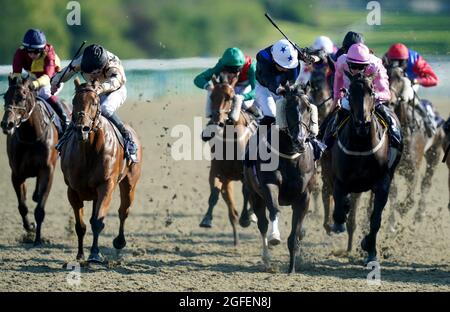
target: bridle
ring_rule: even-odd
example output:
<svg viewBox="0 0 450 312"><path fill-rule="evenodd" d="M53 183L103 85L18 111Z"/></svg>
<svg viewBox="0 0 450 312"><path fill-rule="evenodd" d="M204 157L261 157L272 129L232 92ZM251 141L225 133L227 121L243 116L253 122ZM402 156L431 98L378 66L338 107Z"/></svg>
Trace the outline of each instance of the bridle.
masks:
<svg viewBox="0 0 450 312"><path fill-rule="evenodd" d="M99 117L101 112L100 109L100 100L98 95L94 88L87 86L77 90L76 94L88 93L92 93L95 94L95 99L94 103L89 105L90 108L92 105L96 107L96 112L94 118L91 117L91 115L87 115L85 111L83 110L77 113L75 113L75 117L76 123L81 119L85 117L86 116L88 117L90 121L89 130L87 131L86 132L89 133L98 129ZM85 132L84 130L82 131Z"/></svg>

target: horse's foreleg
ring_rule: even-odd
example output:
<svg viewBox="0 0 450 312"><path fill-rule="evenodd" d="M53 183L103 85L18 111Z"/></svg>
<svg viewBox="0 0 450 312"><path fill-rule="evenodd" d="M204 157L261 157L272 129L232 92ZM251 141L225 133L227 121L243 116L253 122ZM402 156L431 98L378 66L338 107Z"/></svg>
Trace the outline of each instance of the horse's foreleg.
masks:
<svg viewBox="0 0 450 312"><path fill-rule="evenodd" d="M213 211L214 208L218 201L220 192L222 188L222 184L217 176L213 166L212 164L210 171L209 177L210 191L210 195L208 201L208 208L207 212L204 216L200 224L200 227L210 228L212 227Z"/></svg>
<svg viewBox="0 0 450 312"><path fill-rule="evenodd" d="M288 273L291 274L295 273L295 264L296 256L299 254L300 242L304 234L302 233L303 229L302 226L304 218L308 210L309 205L310 201L310 195L308 191L303 194L300 197L292 206L293 211L292 216L291 232L288 238L288 242L287 243L290 255L290 262L289 266Z"/></svg>
<svg viewBox="0 0 450 312"><path fill-rule="evenodd" d="M243 227L245 228L251 225L252 220L255 216L252 208L248 209L249 197L249 191L243 180L242 185L243 203L243 207L239 220L239 224Z"/></svg>
<svg viewBox="0 0 450 312"><path fill-rule="evenodd" d="M99 252L98 241L99 236L104 227L104 219L107 213L111 202L114 186L113 182L107 182L97 188L97 199L94 203L93 212L90 221L93 234L93 240L89 258L88 257L88 261L102 263L103 261L102 257ZM115 180L112 176L109 181Z"/></svg>
<svg viewBox="0 0 450 312"><path fill-rule="evenodd" d="M84 212L83 202L75 191L69 187L67 191L68 199L73 209L76 222L75 227L76 232L78 240L78 250L76 260L80 260L84 259L83 242L84 236L86 232L86 225L83 220Z"/></svg>
<svg viewBox="0 0 450 312"><path fill-rule="evenodd" d="M425 215L426 211L426 196L431 188L432 180L435 170L439 162L440 158L440 150L438 146L432 146L425 155L426 161L426 168L425 175L421 183L421 195L418 208L415 214L415 220L420 222Z"/></svg>
<svg viewBox="0 0 450 312"><path fill-rule="evenodd" d="M34 245L37 246L42 244L41 237L41 229L45 216L45 204L47 200L52 184L54 167L49 167L44 169L40 170L39 175L39 179L38 177L39 183L37 192L38 194L38 202L34 212L36 224L36 235Z"/></svg>
<svg viewBox="0 0 450 312"><path fill-rule="evenodd" d="M354 233L356 229L356 213L359 202L361 196L360 192L359 194L352 194L351 197L351 206L347 222L345 223L347 224L348 240L347 252L350 253L352 249L352 245Z"/></svg>
<svg viewBox="0 0 450 312"><path fill-rule="evenodd" d="M234 199L233 192L233 188L232 181L228 180L223 183L222 190L222 195L228 207L228 211L229 219L233 229L234 245L238 245L239 241L239 236L237 230L237 226L239 217Z"/></svg>
<svg viewBox="0 0 450 312"><path fill-rule="evenodd" d="M380 228L382 219L382 213L388 199L391 180L389 174L386 174L384 178L377 184L374 190L375 195L374 204L374 209L371 216L370 221L370 229L369 233L365 236L361 243L361 247L364 251L368 252L368 256L365 262L366 264L373 261L377 261L376 240L377 234Z"/></svg>
<svg viewBox="0 0 450 312"><path fill-rule="evenodd" d="M334 209L333 216L334 223L332 227L332 231L336 233L341 233L345 231L345 224L347 220L347 215L349 212L351 206L351 202L349 193L341 187L340 183L336 181L334 184L333 198L334 198L335 205Z"/></svg>
<svg viewBox="0 0 450 312"><path fill-rule="evenodd" d="M398 205L398 194L397 181L394 176L394 178L391 183L391 187L389 195L390 207L389 215L388 219L389 229L392 233L396 232L396 224L395 213L397 209ZM367 213L368 219L369 221L372 213L373 207L373 200L371 206L370 212L368 209ZM373 193L371 193L371 196L373 196Z"/></svg>
<svg viewBox="0 0 450 312"><path fill-rule="evenodd" d="M29 222L27 214L28 214L28 208L26 205L26 190L25 179L20 178L16 175L12 174L11 178L14 189L15 190L18 202L18 209L22 219L24 229L28 232L32 232L36 229L34 224Z"/></svg>
<svg viewBox="0 0 450 312"><path fill-rule="evenodd" d="M257 217L257 225L261 235L262 243L262 252L261 256L266 269L270 267L270 256L268 246L267 234L268 226L268 221L266 215L266 206L264 200L259 196L255 193L253 191L250 195L250 202Z"/></svg>
<svg viewBox="0 0 450 312"><path fill-rule="evenodd" d="M277 245L281 243L281 238L279 228L278 226L279 222L279 204L278 200L279 192L279 186L275 184L263 184L262 187L263 191L262 192L269 211L269 227L268 240L270 245Z"/></svg>
<svg viewBox="0 0 450 312"><path fill-rule="evenodd" d="M324 210L324 217L323 226L325 229L328 235L332 234L331 233L331 223L332 223L331 219L332 211L331 213L332 203L332 190L329 184L324 181L324 184L322 190L322 198Z"/></svg>

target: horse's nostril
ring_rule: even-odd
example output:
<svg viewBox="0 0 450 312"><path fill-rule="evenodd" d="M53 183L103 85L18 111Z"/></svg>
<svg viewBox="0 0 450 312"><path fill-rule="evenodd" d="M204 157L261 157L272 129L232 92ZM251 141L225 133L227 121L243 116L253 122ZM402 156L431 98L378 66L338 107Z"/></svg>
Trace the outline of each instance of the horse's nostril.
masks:
<svg viewBox="0 0 450 312"><path fill-rule="evenodd" d="M7 129L12 129L14 127L14 123L13 122L9 122L7 126Z"/></svg>
<svg viewBox="0 0 450 312"><path fill-rule="evenodd" d="M83 132L89 132L90 130L91 129L87 126L84 126L82 129Z"/></svg>

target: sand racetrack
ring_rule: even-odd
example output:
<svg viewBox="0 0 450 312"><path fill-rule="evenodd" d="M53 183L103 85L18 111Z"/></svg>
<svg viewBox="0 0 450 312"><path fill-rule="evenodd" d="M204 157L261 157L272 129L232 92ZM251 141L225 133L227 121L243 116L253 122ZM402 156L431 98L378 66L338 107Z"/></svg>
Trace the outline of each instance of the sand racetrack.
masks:
<svg viewBox="0 0 450 312"><path fill-rule="evenodd" d="M136 199L126 224L127 247L118 258L111 242L118 230L118 197L116 192L100 241L101 250L108 260L107 265L82 266L80 287L70 286L66 280L69 271L63 267L65 263L74 261L76 254L76 237L70 217L73 213L66 196L66 188L58 162L53 186L46 208L46 217L43 227L44 246L36 249L24 235L15 195L10 180L10 170L6 154L6 136L0 135L0 199L0 291L221 291L450 291L450 214L448 210L447 167L440 163L434 178L432 192L420 195L427 198L427 213L423 222L414 223L413 217L416 207L402 220L399 230L393 234L386 227L387 212L379 234L378 245L382 282L380 286L369 286L365 278L370 271L361 265L362 256L358 247L349 255L340 255L346 244L347 234L328 236L322 228L322 203L317 210L312 204L306 221L307 233L301 249L301 261L294 276L287 276L288 256L286 241L290 227L290 208L283 207L281 225L283 243L272 249L273 270L266 271L261 260L260 239L256 224L240 231L241 244L236 248L232 245L232 235L225 204L221 198L215 210L213 229L201 229L198 225L206 209L209 192L208 181L208 161L173 161L169 146L176 140L170 136L170 130L177 124L184 124L193 130L194 116L203 116L203 98L170 98L126 104L119 112L123 119L130 122L139 134L144 147L143 173L138 187ZM355 237L355 246L359 246L367 221L365 209L358 210L358 226ZM88 221L91 211L90 203L86 209L85 221L89 227L85 239L85 252L88 256L92 235ZM27 183L30 218L33 219L34 204L30 199L35 184L33 180ZM442 102L437 105L444 117L449 115L448 103ZM235 190L240 212L242 199L238 185Z"/></svg>

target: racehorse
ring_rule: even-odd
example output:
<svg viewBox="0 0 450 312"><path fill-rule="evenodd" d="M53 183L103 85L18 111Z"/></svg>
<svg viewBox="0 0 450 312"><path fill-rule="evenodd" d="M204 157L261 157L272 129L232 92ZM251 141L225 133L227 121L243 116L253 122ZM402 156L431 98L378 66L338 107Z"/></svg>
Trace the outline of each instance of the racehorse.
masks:
<svg viewBox="0 0 450 312"><path fill-rule="evenodd" d="M284 111L286 127L277 128L272 125L264 138L258 135L260 147L263 143L270 156L268 161L261 156L261 150L259 146L254 165L250 166L245 166L244 171L245 181L250 191L250 202L257 217L257 223L263 243L262 258L267 268L270 266L269 244L274 245L280 242L279 237L267 237L269 223L266 216L266 206L269 211L270 227L272 231L276 226L280 205L291 205L293 211L291 229L287 244L290 256L289 273L295 273L295 263L299 250L299 245L304 235L302 224L309 206L311 187L311 180L315 172L314 156L312 147L308 142L303 153L296 153L293 147L292 137L297 133L296 129L305 134L308 130L311 112L309 99L304 90L303 86L299 84L290 85L288 81L285 86L278 89L277 93L283 96L285 100ZM272 168L264 166L272 162L274 158L278 159L277 165ZM277 139L280 144L275 144Z"/></svg>
<svg viewBox="0 0 450 312"><path fill-rule="evenodd" d="M12 79L10 75L8 89L4 96L5 104L5 110L1 125L3 131L7 136L7 151L11 172L11 180L18 199L18 207L22 220L24 229L28 232L36 231L34 246L42 245L41 230L45 215L45 206L52 184L54 171L58 156L55 145L58 141L58 132L43 102L36 98L36 93L32 91L32 79L17 77ZM28 209L26 202L26 189L25 180L32 177L36 177L36 186L32 198L37 204L34 213L36 226L27 219Z"/></svg>
<svg viewBox="0 0 450 312"><path fill-rule="evenodd" d="M84 213L84 201L93 201L93 209L90 221L93 234L93 240L88 261L102 263L104 258L100 253L98 245L99 236L104 227L104 221L111 203L113 192L118 184L120 189L120 202L119 213L120 223L119 234L113 241L113 246L118 250L124 248L126 244L124 233L124 223L128 215L130 207L134 199L136 186L141 174L142 156L142 148L137 138L136 132L129 126L127 127L138 146L138 163L129 164L124 157L124 151L113 127L100 113L100 100L95 90L98 86L98 82L81 84L77 77L74 82L76 91L73 100L73 125L66 131L71 131L70 135L61 149L61 166L64 176L64 180L68 187L67 193L69 201L73 209L76 221L75 228L78 238L78 247L77 260L84 259L83 240L86 230L86 226L83 219Z"/></svg>
<svg viewBox="0 0 450 312"><path fill-rule="evenodd" d="M405 215L409 210L415 206L415 190L420 174L420 169L425 155L426 167L425 175L421 182L421 195L418 209L415 216L416 220L420 220L425 212L425 198L431 186L431 181L435 170L440 158L440 152L445 134L440 126L431 138L426 134L425 123L416 106L417 105L422 105L417 98L409 80L401 67L389 67L388 71L391 93L391 103L400 122L404 138L404 154L399 164L398 173L406 178L407 184L407 195L404 201L400 201L397 197L397 187L395 181L392 186L390 199L393 208L389 219L391 230L395 230L395 211L398 211L401 215Z"/></svg>
<svg viewBox="0 0 450 312"><path fill-rule="evenodd" d="M324 173L328 174L333 186L333 196L335 204L333 218L335 223L332 228L334 232L340 233L346 229L343 223L347 222L348 232L348 251L351 251L353 235L356 228L355 218L358 201L362 192L372 191L374 195L373 208L370 218L370 230L361 243L362 249L367 252L368 256L365 260L366 264L376 260L376 236L380 228L382 217L382 212L388 199L390 185L401 156L401 151L395 152L389 145L388 129L384 122L377 117L375 111L375 100L373 90L372 79L360 75L351 76L349 92L350 114L343 125L337 135L336 141L329 152L328 164L324 169ZM326 168L331 168L329 172Z"/></svg>
<svg viewBox="0 0 450 312"><path fill-rule="evenodd" d="M251 134L250 127L256 128L256 122L252 120L246 112L240 111L238 121L233 121L229 116L233 108L234 89L238 80L237 76L222 75L219 77L213 77L212 81L214 86L211 95L211 106L212 116L207 128L212 131L211 151L212 157L209 175L210 193L208 201L208 210L199 226L208 228L212 226L213 210L219 199L220 193L228 206L228 211L229 219L233 229L234 245L238 245L239 241L239 237L237 229L238 218L238 214L233 194L233 181L243 181L243 153L248 140ZM243 183L244 206L239 220L240 226L246 227L250 225L250 218L248 209L248 191Z"/></svg>
<svg viewBox="0 0 450 312"><path fill-rule="evenodd" d="M330 69L327 63L320 65L314 65L309 82L310 87L309 90L309 94L313 104L317 105L318 111L319 122L323 122L329 114L331 109L331 105L333 101L332 96L332 89L327 74ZM317 214L319 211L318 203L319 194L322 193L322 200L325 204L324 194L321 190L319 184L319 178L321 175L322 166L318 166L314 180L311 191L314 200L313 200L315 207L313 212ZM326 182L324 182L322 188L327 187ZM324 179L322 174L322 181Z"/></svg>

